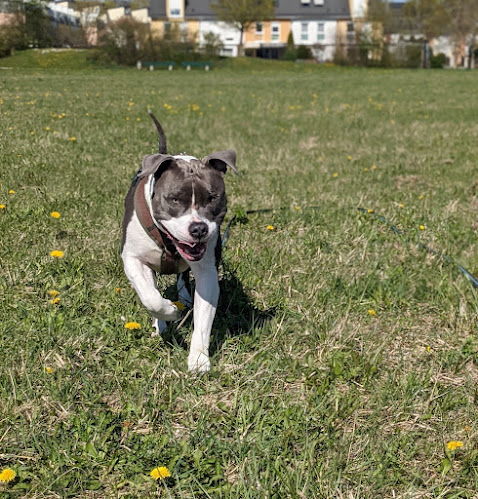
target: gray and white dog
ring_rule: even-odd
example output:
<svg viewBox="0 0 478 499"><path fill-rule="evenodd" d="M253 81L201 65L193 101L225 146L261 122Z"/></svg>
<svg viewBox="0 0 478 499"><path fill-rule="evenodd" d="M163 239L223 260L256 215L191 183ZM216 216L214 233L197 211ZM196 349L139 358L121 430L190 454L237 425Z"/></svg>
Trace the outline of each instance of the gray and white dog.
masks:
<svg viewBox="0 0 478 499"><path fill-rule="evenodd" d="M157 288L156 273L178 275L177 282L179 301L187 305L192 306L189 284L189 268L193 272L195 280L194 307L194 326L188 359L188 367L190 371L205 372L210 370L209 349L210 335L219 296L218 274L217 269L221 252L220 226L226 213L226 199L224 177L228 166L236 173L236 153L232 150L216 152L200 160L192 156L167 154L167 146L164 131L154 115L150 112L159 134L159 152L143 157L142 167L135 176L125 200L125 210L123 222L122 256L125 272L143 304L154 317L154 325L158 334L166 329L166 321L176 320L181 316L177 304L161 296Z"/></svg>

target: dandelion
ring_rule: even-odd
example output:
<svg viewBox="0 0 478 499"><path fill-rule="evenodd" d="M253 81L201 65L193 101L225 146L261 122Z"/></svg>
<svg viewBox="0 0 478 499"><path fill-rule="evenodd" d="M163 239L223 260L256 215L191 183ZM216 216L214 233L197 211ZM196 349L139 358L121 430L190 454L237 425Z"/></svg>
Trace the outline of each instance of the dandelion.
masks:
<svg viewBox="0 0 478 499"><path fill-rule="evenodd" d="M419 229L423 231L424 229L425 231L425 226L424 225L420 225L419 228Z"/></svg>
<svg viewBox="0 0 478 499"><path fill-rule="evenodd" d="M404 208L405 205L403 203L399 203L398 207L399 205L399 208Z"/></svg>
<svg viewBox="0 0 478 499"><path fill-rule="evenodd" d="M53 298L57 297L58 295L59 297L60 292L54 289L52 289L48 291L49 296L51 296Z"/></svg>
<svg viewBox="0 0 478 499"><path fill-rule="evenodd" d="M76 137L72 136L72 138L71 136L69 140L72 142L75 142L76 141Z"/></svg>
<svg viewBox="0 0 478 499"><path fill-rule="evenodd" d="M4 204L0 204L0 210L4 210L5 209L5 205Z"/></svg>
<svg viewBox="0 0 478 499"><path fill-rule="evenodd" d="M182 311L185 309L185 305L182 302L176 301L172 303L178 308L178 310Z"/></svg>
<svg viewBox="0 0 478 499"><path fill-rule="evenodd" d="M50 374L51 374L55 371L54 370L51 366L46 366L45 369L46 372Z"/></svg>
<svg viewBox="0 0 478 499"><path fill-rule="evenodd" d="M266 228L266 230L272 231L276 229L275 228L273 225L268 225Z"/></svg>
<svg viewBox="0 0 478 499"><path fill-rule="evenodd" d="M50 127L48 126L46 126L45 129L46 131L50 131Z"/></svg>
<svg viewBox="0 0 478 499"><path fill-rule="evenodd" d="M431 352L431 347L429 346L426 347L427 352Z"/></svg>
<svg viewBox="0 0 478 499"><path fill-rule="evenodd" d="M58 296L50 300L50 304L55 305L59 304L60 300L60 296L59 298Z"/></svg>
<svg viewBox="0 0 478 499"><path fill-rule="evenodd" d="M300 211L301 209L301 207L297 205L294 207L296 211Z"/></svg>
<svg viewBox="0 0 478 499"><path fill-rule="evenodd" d="M50 252L50 256L54 258L63 258L64 256L64 252L60 250L54 250Z"/></svg>
<svg viewBox="0 0 478 499"><path fill-rule="evenodd" d="M122 288L118 287L115 288L115 293L119 294L122 290Z"/></svg>
<svg viewBox="0 0 478 499"><path fill-rule="evenodd" d="M8 194L12 195L15 194L15 191L12 189L8 191Z"/></svg>
<svg viewBox="0 0 478 499"><path fill-rule="evenodd" d="M371 208L367 210L367 213L372 214L374 213L374 209L371 209Z"/></svg>
<svg viewBox="0 0 478 499"><path fill-rule="evenodd" d="M4 483L8 483L14 480L16 476L16 472L13 470L9 468L5 468L0 474L0 482Z"/></svg>
<svg viewBox="0 0 478 499"><path fill-rule="evenodd" d="M446 444L448 450L453 451L464 446L462 441L451 441Z"/></svg>
<svg viewBox="0 0 478 499"><path fill-rule="evenodd" d="M138 122L142 121L141 120L141 118L137 117L136 120Z"/></svg>
<svg viewBox="0 0 478 499"><path fill-rule="evenodd" d="M158 480L162 480L166 478L171 477L171 474L168 468L164 466L159 467L155 468L150 472L150 475L153 479Z"/></svg>
<svg viewBox="0 0 478 499"><path fill-rule="evenodd" d="M141 329L141 325L139 323L135 322L129 322L124 325L124 326L126 329L133 330L137 330Z"/></svg>
<svg viewBox="0 0 478 499"><path fill-rule="evenodd" d="M347 158L348 161L351 161L352 160L352 156L348 155Z"/></svg>
<svg viewBox="0 0 478 499"><path fill-rule="evenodd" d="M60 218L61 214L60 213L56 211L52 211L50 214L51 217L56 219Z"/></svg>
<svg viewBox="0 0 478 499"><path fill-rule="evenodd" d="M373 309L369 309L368 312L368 314L372 316L376 316L377 315L375 310Z"/></svg>
<svg viewBox="0 0 478 499"><path fill-rule="evenodd" d="M333 177L336 178L338 177L338 173L336 171L334 174L333 172Z"/></svg>
<svg viewBox="0 0 478 499"><path fill-rule="evenodd" d="M375 171L377 168L377 167L375 164L371 166L371 169Z"/></svg>

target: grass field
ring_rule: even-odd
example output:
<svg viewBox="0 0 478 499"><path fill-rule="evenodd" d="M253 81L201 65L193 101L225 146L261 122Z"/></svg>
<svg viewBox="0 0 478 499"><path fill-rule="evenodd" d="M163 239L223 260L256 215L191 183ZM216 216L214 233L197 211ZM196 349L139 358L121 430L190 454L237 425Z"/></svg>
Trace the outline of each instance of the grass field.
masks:
<svg viewBox="0 0 478 499"><path fill-rule="evenodd" d="M477 275L478 189L478 71L377 71L269 64L265 61L209 71L138 72L134 69L66 69L49 64L0 70L0 339L0 469L14 469L16 478L0 487L1 498L382 498L477 498L478 485L478 293L456 266L421 249L419 242L446 254ZM203 156L215 150L235 148L240 176L226 175L230 215L251 209L272 208L271 212L253 214L232 225L221 268L221 300L213 331L211 372L203 376L188 375L186 362L192 317L171 325L163 338L151 338L150 318L124 277L120 255L120 227L124 195L143 155L156 151L157 137L146 108L152 108L168 134L170 151ZM149 473L161 465L168 468L172 477L154 480ZM172 278L159 279L167 296L174 297ZM375 215L382 215L404 232L400 237ZM128 321L139 322L141 330L125 329ZM50 252L63 251L63 258L51 257ZM6 58L0 66L15 65Z"/></svg>

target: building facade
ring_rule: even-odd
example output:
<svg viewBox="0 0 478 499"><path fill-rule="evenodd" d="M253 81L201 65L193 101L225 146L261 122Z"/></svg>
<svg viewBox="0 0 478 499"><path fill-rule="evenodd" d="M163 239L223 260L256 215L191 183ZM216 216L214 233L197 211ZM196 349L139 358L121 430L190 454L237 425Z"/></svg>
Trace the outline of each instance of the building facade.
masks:
<svg viewBox="0 0 478 499"><path fill-rule="evenodd" d="M355 27L363 22L367 7L367 0L275 0L274 14L269 21L254 23L244 35L244 50L260 57L279 58L285 51L291 33L294 45L308 47L315 59L322 62L332 59L337 48L355 43ZM161 37L168 30L174 29L184 37L188 37L203 46L207 35L213 33L222 43L221 56L237 56L240 39L239 29L220 21L211 6L214 0L150 0L150 16L152 20L152 30Z"/></svg>

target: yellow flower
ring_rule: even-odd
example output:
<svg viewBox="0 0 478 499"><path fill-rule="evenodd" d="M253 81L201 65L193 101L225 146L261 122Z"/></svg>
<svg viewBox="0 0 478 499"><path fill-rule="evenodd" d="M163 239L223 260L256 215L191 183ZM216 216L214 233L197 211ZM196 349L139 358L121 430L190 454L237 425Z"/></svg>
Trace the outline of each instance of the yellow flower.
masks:
<svg viewBox="0 0 478 499"><path fill-rule="evenodd" d="M377 166L376 165L372 165L371 168L372 170L376 170Z"/></svg>
<svg viewBox="0 0 478 499"><path fill-rule="evenodd" d="M72 142L75 142L76 141L76 137L73 136L72 138L71 136L69 140Z"/></svg>
<svg viewBox="0 0 478 499"><path fill-rule="evenodd" d="M153 479L158 480L162 480L166 478L171 477L171 473L167 467L162 466L154 469L150 472L150 475Z"/></svg>
<svg viewBox="0 0 478 499"><path fill-rule="evenodd" d="M451 441L447 443L447 449L451 451L453 451L457 449L458 448L463 447L463 442L461 441Z"/></svg>
<svg viewBox="0 0 478 499"><path fill-rule="evenodd" d="M45 369L46 372L50 374L51 374L55 371L54 370L51 366L46 366Z"/></svg>
<svg viewBox="0 0 478 499"><path fill-rule="evenodd" d="M185 309L185 304L181 303L183 302L176 301L172 303L179 309L177 310L180 310L181 311Z"/></svg>
<svg viewBox="0 0 478 499"><path fill-rule="evenodd" d="M5 205L4 204L0 204L0 208L1 210L5 209Z"/></svg>
<svg viewBox="0 0 478 499"><path fill-rule="evenodd" d="M50 127L48 126L46 126L45 129L46 131L50 131Z"/></svg>
<svg viewBox="0 0 478 499"><path fill-rule="evenodd" d="M135 322L129 322L124 325L124 326L126 329L133 330L137 330L141 329L141 325L139 323Z"/></svg>
<svg viewBox="0 0 478 499"><path fill-rule="evenodd" d="M59 212L55 211L53 211L50 213L51 217L58 219L61 216Z"/></svg>
<svg viewBox="0 0 478 499"><path fill-rule="evenodd" d="M404 207L404 204L403 203L399 203L399 207L402 208Z"/></svg>
<svg viewBox="0 0 478 499"><path fill-rule="evenodd" d="M352 156L348 155L347 158L347 160L350 160L348 161L352 160Z"/></svg>
<svg viewBox="0 0 478 499"><path fill-rule="evenodd" d="M374 213L374 209L369 209L368 208L367 213L372 214Z"/></svg>
<svg viewBox="0 0 478 499"><path fill-rule="evenodd" d="M54 250L50 252L50 256L52 256L54 258L63 258L64 256L64 252L60 250Z"/></svg>
<svg viewBox="0 0 478 499"><path fill-rule="evenodd" d="M336 171L333 175L334 178L337 178L338 177L338 173Z"/></svg>
<svg viewBox="0 0 478 499"><path fill-rule="evenodd" d="M275 227L273 225L269 225L265 228L270 231L276 230L275 229Z"/></svg>
<svg viewBox="0 0 478 499"><path fill-rule="evenodd" d="M59 298L58 296L50 300L50 304L56 305L57 304L60 302L60 296Z"/></svg>
<svg viewBox="0 0 478 499"><path fill-rule="evenodd" d="M12 189L7 192L11 195L15 194L15 191Z"/></svg>
<svg viewBox="0 0 478 499"><path fill-rule="evenodd" d="M5 468L0 474L0 482L7 483L8 483L14 480L16 476L16 472L14 470L7 468Z"/></svg>
<svg viewBox="0 0 478 499"><path fill-rule="evenodd" d="M138 122L142 121L141 120L141 118L137 117L136 120Z"/></svg>
<svg viewBox="0 0 478 499"><path fill-rule="evenodd" d="M424 225L420 225L419 228L421 230L425 230L425 226Z"/></svg>
<svg viewBox="0 0 478 499"><path fill-rule="evenodd" d="M369 309L368 312L368 314L372 316L376 316L377 315L375 310L373 309Z"/></svg>
<svg viewBox="0 0 478 499"><path fill-rule="evenodd" d="M116 293L120 293L122 290L122 288L118 287L116 287L115 290Z"/></svg>
<svg viewBox="0 0 478 499"><path fill-rule="evenodd" d="M53 298L57 297L58 295L59 297L60 292L56 290L52 289L48 291L48 294Z"/></svg>

